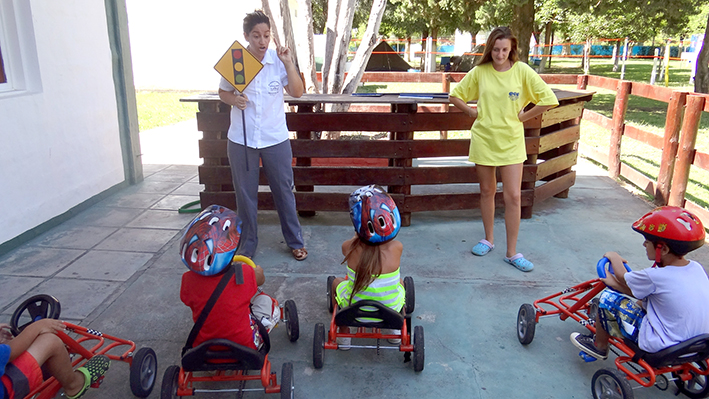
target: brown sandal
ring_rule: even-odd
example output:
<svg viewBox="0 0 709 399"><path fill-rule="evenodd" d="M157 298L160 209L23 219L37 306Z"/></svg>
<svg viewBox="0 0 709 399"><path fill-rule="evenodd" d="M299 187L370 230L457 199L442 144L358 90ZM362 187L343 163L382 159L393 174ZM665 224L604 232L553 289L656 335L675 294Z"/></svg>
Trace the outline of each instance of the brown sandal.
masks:
<svg viewBox="0 0 709 399"><path fill-rule="evenodd" d="M308 257L308 253L306 249L303 247L304 248L292 249L292 254L294 258L298 261L302 261L306 259Z"/></svg>

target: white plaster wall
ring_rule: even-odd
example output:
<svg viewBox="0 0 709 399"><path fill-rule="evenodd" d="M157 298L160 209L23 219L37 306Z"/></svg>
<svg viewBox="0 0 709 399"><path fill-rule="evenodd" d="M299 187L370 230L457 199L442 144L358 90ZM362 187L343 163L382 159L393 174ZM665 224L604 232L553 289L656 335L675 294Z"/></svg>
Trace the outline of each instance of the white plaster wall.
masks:
<svg viewBox="0 0 709 399"><path fill-rule="evenodd" d="M219 75L213 68L235 39L239 41L246 46L243 34L243 19L246 13L262 7L259 0L204 0L197 2L193 0L127 0L127 9L134 79L136 89L161 89L217 91Z"/></svg>
<svg viewBox="0 0 709 399"><path fill-rule="evenodd" d="M0 215L0 243L5 242L55 217L124 180L124 174L117 118L117 111L104 2L92 0L66 0L58 1L30 0L31 21L21 21L33 25L40 78L38 92L15 95L0 94L0 209L4 210Z"/></svg>

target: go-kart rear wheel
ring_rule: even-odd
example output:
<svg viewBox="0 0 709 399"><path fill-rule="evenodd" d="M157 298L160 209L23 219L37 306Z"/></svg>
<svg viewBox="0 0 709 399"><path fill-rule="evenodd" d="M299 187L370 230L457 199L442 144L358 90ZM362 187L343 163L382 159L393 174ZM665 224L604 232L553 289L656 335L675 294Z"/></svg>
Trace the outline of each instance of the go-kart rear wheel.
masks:
<svg viewBox="0 0 709 399"><path fill-rule="evenodd" d="M284 312L286 320L286 329L290 342L294 342L298 340L299 336L299 322L296 304L293 300L286 300L284 307Z"/></svg>
<svg viewBox="0 0 709 399"><path fill-rule="evenodd" d="M144 398L150 395L156 381L157 365L157 357L153 349L145 347L138 350L132 358L130 369L130 385L133 395L139 397Z"/></svg>
<svg viewBox="0 0 709 399"><path fill-rule="evenodd" d="M327 302L328 310L331 314L332 313L334 309L334 304L332 288L333 281L335 280L335 276L328 276L327 283Z"/></svg>
<svg viewBox="0 0 709 399"><path fill-rule="evenodd" d="M59 301L54 296L43 294L35 295L27 299L21 304L20 304L11 317L10 324L12 334L16 336L30 324L38 320L46 318L59 319L61 308ZM20 326L20 318L27 317L30 321Z"/></svg>
<svg viewBox="0 0 709 399"><path fill-rule="evenodd" d="M281 399L290 399L294 398L293 366L292 363L288 362L282 365L280 392Z"/></svg>
<svg viewBox="0 0 709 399"><path fill-rule="evenodd" d="M682 381L677 373L672 372L672 376L676 379L674 381L678 388L679 392L692 399L705 398L709 395L709 377L703 375L692 373L692 378L686 381ZM699 369L703 371L707 369L707 361L702 361L700 362L693 362L692 364Z"/></svg>
<svg viewBox="0 0 709 399"><path fill-rule="evenodd" d="M592 392L594 399L633 399L634 395L631 387L624 374L619 371L612 369L600 369L592 376Z"/></svg>
<svg viewBox="0 0 709 399"><path fill-rule="evenodd" d="M178 378L179 378L180 367L175 365L171 365L165 370L162 382L160 399L173 399L178 398L177 394L177 390L179 386Z"/></svg>
<svg viewBox="0 0 709 399"><path fill-rule="evenodd" d="M519 309L517 321L517 333L519 342L523 345L526 345L532 342L535 333L536 319L536 312L532 304L523 304Z"/></svg>
<svg viewBox="0 0 709 399"><path fill-rule="evenodd" d="M323 323L317 323L314 330L313 347L313 362L314 368L319 369L323 368L324 360L324 354L325 332Z"/></svg>
<svg viewBox="0 0 709 399"><path fill-rule="evenodd" d="M422 326L415 326L414 329L413 344L414 348L413 359L413 365L414 371L419 372L424 369L425 359L424 350L425 352L424 335L424 331Z"/></svg>
<svg viewBox="0 0 709 399"><path fill-rule="evenodd" d="M406 314L412 314L415 309L415 289L413 277L407 276L403 280L405 292L405 304Z"/></svg>

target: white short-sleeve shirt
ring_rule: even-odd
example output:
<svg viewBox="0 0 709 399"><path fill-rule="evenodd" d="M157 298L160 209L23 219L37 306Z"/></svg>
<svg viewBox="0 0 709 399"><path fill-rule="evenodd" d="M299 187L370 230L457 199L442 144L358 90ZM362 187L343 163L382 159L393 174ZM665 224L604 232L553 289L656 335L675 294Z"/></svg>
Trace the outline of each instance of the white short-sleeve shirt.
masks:
<svg viewBox="0 0 709 399"><path fill-rule="evenodd" d="M709 279L703 267L695 261L691 261L687 266L670 266L651 268L625 273L625 281L635 297L642 300L647 313L642 322L638 338L638 344L641 349L653 353L701 334L709 333Z"/></svg>
<svg viewBox="0 0 709 399"><path fill-rule="evenodd" d="M288 82L286 69L282 61L278 58L275 50L268 48L262 61L263 69L257 74L244 91L249 100L246 108L243 112L236 107L232 107L231 114L231 123L228 132L228 139L239 144L244 144L244 132L242 116L245 115L247 146L253 148L264 148L278 144L289 139L285 116L283 91ZM234 88L227 80L222 77L219 86L220 90L235 92Z"/></svg>

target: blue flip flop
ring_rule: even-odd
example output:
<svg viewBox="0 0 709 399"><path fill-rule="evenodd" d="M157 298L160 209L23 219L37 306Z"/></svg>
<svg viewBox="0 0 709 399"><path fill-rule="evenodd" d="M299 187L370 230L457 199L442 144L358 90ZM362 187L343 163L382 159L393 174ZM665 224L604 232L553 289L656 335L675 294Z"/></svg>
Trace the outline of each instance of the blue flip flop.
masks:
<svg viewBox="0 0 709 399"><path fill-rule="evenodd" d="M475 255L479 256L483 256L487 254L493 249L494 249L494 244L493 244L488 241L484 239L481 239L472 249L472 253Z"/></svg>
<svg viewBox="0 0 709 399"><path fill-rule="evenodd" d="M521 253L517 253L517 254L509 258L508 257L504 257L505 262L509 263L518 269L524 272L528 272L532 271L534 267L533 263L525 259Z"/></svg>

